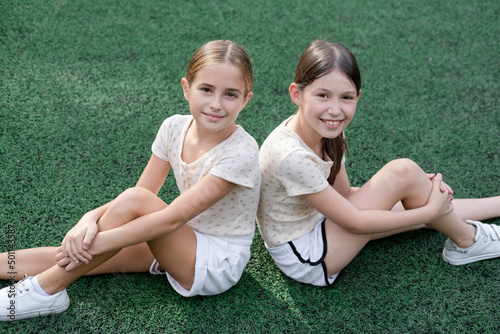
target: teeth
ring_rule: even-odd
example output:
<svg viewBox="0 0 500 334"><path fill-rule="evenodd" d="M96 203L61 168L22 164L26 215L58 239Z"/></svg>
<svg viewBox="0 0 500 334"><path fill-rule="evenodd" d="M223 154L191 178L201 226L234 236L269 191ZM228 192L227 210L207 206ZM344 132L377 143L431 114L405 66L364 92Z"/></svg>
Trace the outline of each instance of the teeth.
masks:
<svg viewBox="0 0 500 334"><path fill-rule="evenodd" d="M327 120L323 121L328 125L337 125L341 122L339 121L325 121Z"/></svg>

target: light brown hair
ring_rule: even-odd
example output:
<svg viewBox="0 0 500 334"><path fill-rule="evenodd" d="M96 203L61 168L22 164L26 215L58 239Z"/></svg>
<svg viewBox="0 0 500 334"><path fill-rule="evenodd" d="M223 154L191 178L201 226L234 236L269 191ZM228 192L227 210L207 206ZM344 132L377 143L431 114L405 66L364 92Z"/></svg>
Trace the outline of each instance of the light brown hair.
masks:
<svg viewBox="0 0 500 334"><path fill-rule="evenodd" d="M245 82L245 97L252 88L253 76L251 60L245 50L240 46L228 40L217 40L206 43L194 52L189 63L186 75L186 79L189 84L193 82L197 73L204 68L211 65L228 63L236 67L240 72Z"/></svg>

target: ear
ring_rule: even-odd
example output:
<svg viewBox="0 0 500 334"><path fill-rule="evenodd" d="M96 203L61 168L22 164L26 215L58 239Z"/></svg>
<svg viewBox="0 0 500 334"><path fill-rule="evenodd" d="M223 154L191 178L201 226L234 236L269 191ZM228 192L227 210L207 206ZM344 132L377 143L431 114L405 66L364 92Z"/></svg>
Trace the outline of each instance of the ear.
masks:
<svg viewBox="0 0 500 334"><path fill-rule="evenodd" d="M246 98L245 96L244 104L246 105L250 99L253 95L253 92L251 91L250 90L247 94Z"/></svg>
<svg viewBox="0 0 500 334"><path fill-rule="evenodd" d="M253 94L253 92L249 91L251 92L248 92L246 96L245 96L243 101L242 104L242 105L239 111L241 112L245 107L248 102L252 96Z"/></svg>
<svg viewBox="0 0 500 334"><path fill-rule="evenodd" d="M361 93L361 88L358 93L357 99L358 98L359 100Z"/></svg>
<svg viewBox="0 0 500 334"><path fill-rule="evenodd" d="M289 87L289 92L291 100L298 106L300 106L301 102L301 91L296 83L292 83Z"/></svg>
<svg viewBox="0 0 500 334"><path fill-rule="evenodd" d="M183 93L186 100L187 101L189 101L189 86L188 82L186 78L182 78L181 80L181 84L183 89Z"/></svg>

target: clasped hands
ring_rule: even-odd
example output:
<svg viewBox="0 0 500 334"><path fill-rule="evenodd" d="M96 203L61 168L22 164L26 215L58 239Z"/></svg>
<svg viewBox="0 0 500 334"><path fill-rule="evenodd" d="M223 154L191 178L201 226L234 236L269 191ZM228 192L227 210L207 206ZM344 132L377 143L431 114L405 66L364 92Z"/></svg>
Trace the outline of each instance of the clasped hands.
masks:
<svg viewBox="0 0 500 334"><path fill-rule="evenodd" d="M97 222L84 216L66 235L61 243L61 247L59 248L55 258L56 261L60 267L64 267L66 271L70 271L84 264L88 264L92 260L92 256L90 253L91 244L98 231L98 227Z"/></svg>

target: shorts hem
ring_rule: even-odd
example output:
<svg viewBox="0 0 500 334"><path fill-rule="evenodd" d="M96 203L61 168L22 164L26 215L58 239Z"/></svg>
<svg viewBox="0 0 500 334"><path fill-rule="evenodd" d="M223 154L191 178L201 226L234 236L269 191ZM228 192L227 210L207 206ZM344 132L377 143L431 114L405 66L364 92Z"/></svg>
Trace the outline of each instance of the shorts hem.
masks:
<svg viewBox="0 0 500 334"><path fill-rule="evenodd" d="M323 218L316 226L316 228L309 233L315 234L318 227L320 228L320 234L317 238L321 238L322 247L319 259L305 259L297 248L297 241L301 242L304 236L281 246L279 246L271 251L271 255L284 274L297 281L317 286L322 286L333 287L338 281L338 279L342 271L329 277L325 261L328 248L328 241L326 235L326 218ZM275 257L284 256L286 256L291 252L282 246L288 245L292 253L301 264L311 267L319 267L322 273L316 272L316 279L301 279L297 277L294 277L293 273L287 272L287 270L281 267Z"/></svg>

